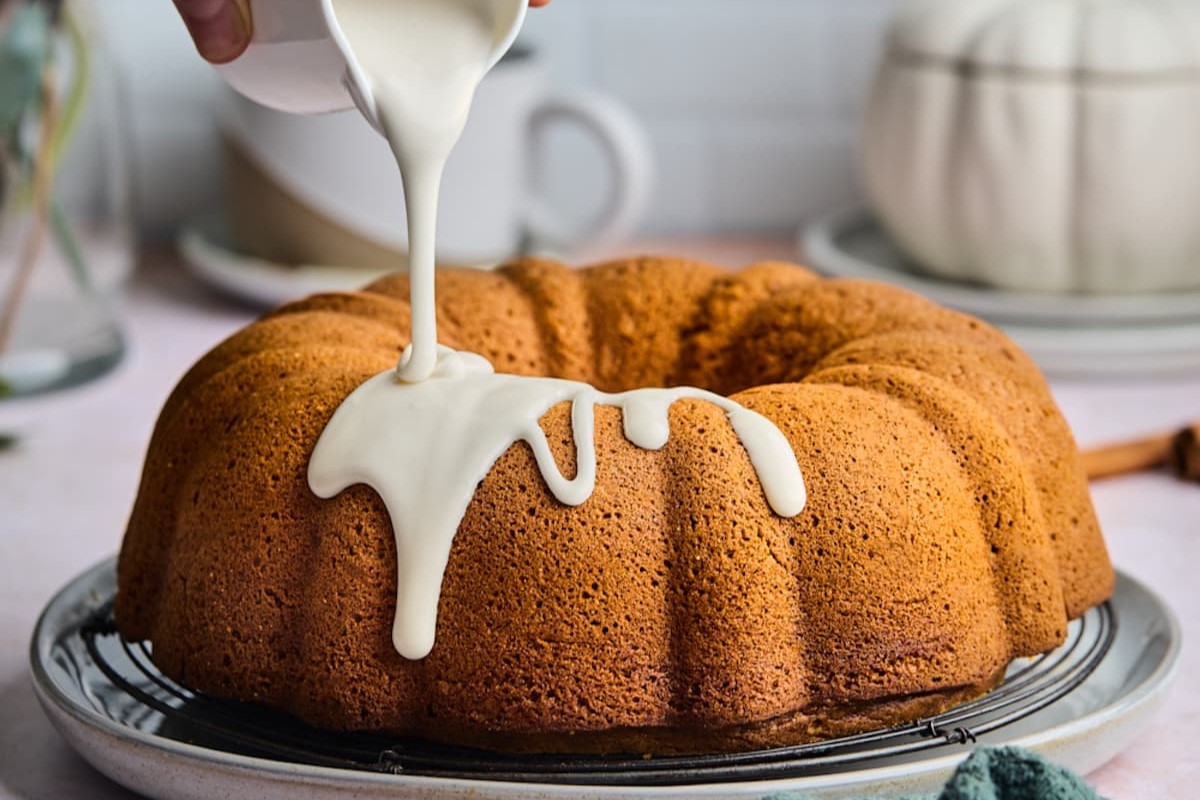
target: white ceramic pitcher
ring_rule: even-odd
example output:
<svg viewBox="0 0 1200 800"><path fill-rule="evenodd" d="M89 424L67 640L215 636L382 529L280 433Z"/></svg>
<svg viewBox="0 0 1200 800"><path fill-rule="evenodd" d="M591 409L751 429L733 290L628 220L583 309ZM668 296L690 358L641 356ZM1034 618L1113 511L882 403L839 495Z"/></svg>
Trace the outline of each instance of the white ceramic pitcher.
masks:
<svg viewBox="0 0 1200 800"><path fill-rule="evenodd" d="M338 23L332 0L249 0L253 31L251 43L243 54L233 61L217 68L223 79L240 93L265 106L290 113L305 114L329 112L357 107L377 130L379 124L369 83L356 61ZM524 22L528 0L491 0L495 10L496 44L487 68L495 65L513 44Z"/></svg>

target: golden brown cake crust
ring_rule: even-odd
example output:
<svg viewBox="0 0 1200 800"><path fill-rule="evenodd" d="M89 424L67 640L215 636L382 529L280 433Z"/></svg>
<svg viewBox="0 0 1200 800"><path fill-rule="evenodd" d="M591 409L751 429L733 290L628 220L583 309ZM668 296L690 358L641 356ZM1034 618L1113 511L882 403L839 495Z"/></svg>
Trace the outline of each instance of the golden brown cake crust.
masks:
<svg viewBox="0 0 1200 800"><path fill-rule="evenodd" d="M264 703L329 729L389 731L500 749L647 753L708 752L788 744L881 727L936 713L994 686L1011 658L1046 651L1062 641L1068 620L1109 595L1114 581L1073 441L1036 368L1004 335L983 323L885 285L823 280L792 264L759 264L735 274L685 260L643 259L580 270L528 259L489 273L446 270L437 275L442 342L483 353L505 371L585 379L607 390L688 383L724 393L773 420L793 445L809 489L809 506L794 520L772 514L747 456L721 410L686 400L671 408L672 439L662 451L642 451L623 438L618 410L597 409L598 484L593 498L577 509L560 505L548 492L526 444L513 446L476 491L455 541L441 596L437 642L428 659L407 662L391 646L397 565L390 521L376 494L361 485L323 502L309 492L305 473L313 444L344 397L368 378L393 366L408 337L407 280L389 277L359 293L319 296L286 306L218 346L181 381L159 419L119 562L118 624L126 638L152 640L155 663L169 675L198 690ZM568 475L575 462L568 408L560 405L541 422Z"/></svg>

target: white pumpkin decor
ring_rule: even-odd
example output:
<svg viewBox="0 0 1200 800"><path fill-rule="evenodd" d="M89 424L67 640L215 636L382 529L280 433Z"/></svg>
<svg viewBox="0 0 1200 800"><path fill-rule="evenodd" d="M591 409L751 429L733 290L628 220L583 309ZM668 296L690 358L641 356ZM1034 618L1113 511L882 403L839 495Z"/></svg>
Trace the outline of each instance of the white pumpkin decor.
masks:
<svg viewBox="0 0 1200 800"><path fill-rule="evenodd" d="M1200 0L917 0L902 4L893 23L868 112L864 164L868 193L883 223L917 265L938 276L1022 290L1087 293L1149 292L1200 286Z"/></svg>

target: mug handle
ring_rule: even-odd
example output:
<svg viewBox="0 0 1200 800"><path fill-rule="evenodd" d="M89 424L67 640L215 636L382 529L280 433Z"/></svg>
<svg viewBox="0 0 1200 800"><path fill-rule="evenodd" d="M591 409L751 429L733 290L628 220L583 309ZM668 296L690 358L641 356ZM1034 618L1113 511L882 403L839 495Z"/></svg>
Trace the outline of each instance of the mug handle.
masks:
<svg viewBox="0 0 1200 800"><path fill-rule="evenodd" d="M534 166L533 185L538 186L537 171L545 137L551 125L562 122L573 123L588 131L601 146L612 169L612 188L604 209L595 220L581 229L566 224L548 201L538 197L530 198L526 216L527 238L536 247L575 248L617 239L632 231L643 219L650 200L654 171L649 139L641 124L627 108L608 96L589 90L574 90L553 94L535 108L530 119L531 162Z"/></svg>

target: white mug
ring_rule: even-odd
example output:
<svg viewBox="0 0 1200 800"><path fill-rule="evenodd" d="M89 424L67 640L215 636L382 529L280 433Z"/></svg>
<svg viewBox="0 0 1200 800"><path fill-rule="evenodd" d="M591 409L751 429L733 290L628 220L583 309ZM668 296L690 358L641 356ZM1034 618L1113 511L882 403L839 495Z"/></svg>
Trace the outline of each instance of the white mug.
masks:
<svg viewBox="0 0 1200 800"><path fill-rule="evenodd" d="M531 249L565 250L621 236L635 227L646 210L653 175L648 139L633 115L612 99L586 90L551 91L545 67L532 51L515 49L482 81L465 131L447 166L441 195L438 242L439 258L449 262L486 266ZM255 167L295 201L341 229L389 251L406 251L406 233L402 184L394 158L383 138L355 111L303 117L269 109L231 93L223 126L231 142ZM538 152L548 130L558 124L578 125L595 136L610 166L612 192L599 217L582 229L571 230L535 192ZM241 217L235 226L244 229L256 222ZM238 216L254 215L255 209L241 205Z"/></svg>

